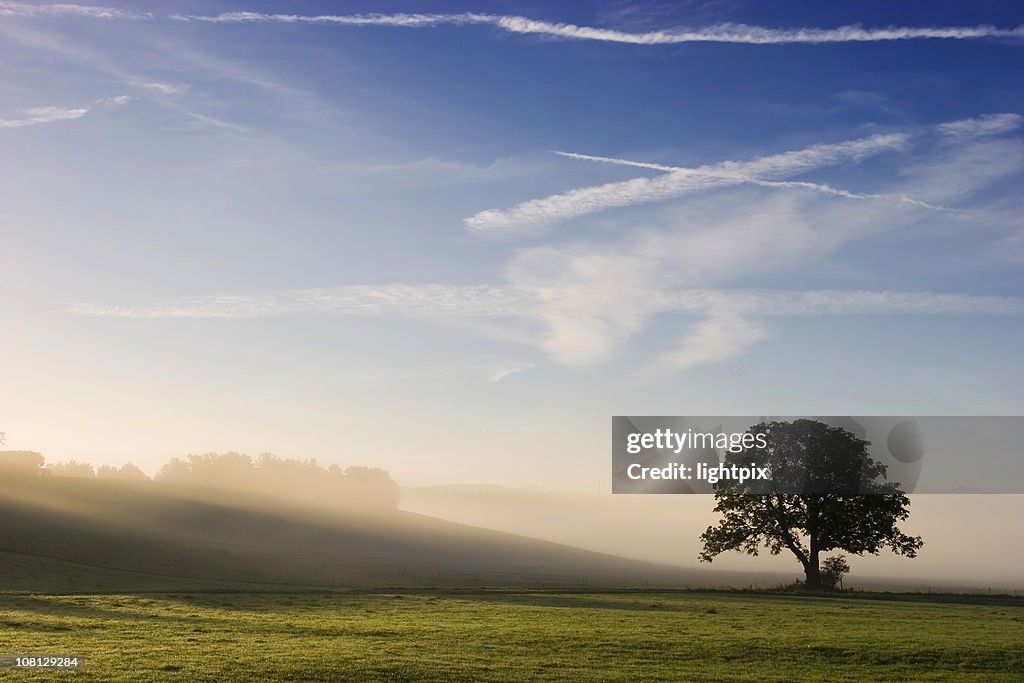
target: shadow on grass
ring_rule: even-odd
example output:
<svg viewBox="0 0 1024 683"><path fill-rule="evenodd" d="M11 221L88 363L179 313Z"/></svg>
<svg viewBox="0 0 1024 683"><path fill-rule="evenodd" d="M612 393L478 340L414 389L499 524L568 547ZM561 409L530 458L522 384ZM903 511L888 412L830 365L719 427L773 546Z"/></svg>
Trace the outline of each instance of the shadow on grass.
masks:
<svg viewBox="0 0 1024 683"><path fill-rule="evenodd" d="M14 595L0 595L0 628L46 632L75 630L83 628L103 628L117 624L146 622L155 623L172 623L186 625L215 622L230 623L231 619L218 618L215 614L196 614L162 613L172 609L170 602L148 597L127 595L77 596ZM103 600L103 605L97 605L95 600Z"/></svg>
<svg viewBox="0 0 1024 683"><path fill-rule="evenodd" d="M834 602L858 601L899 602L974 605L1024 608L1024 596L1004 594L906 593L860 591L826 592L799 592L788 590L718 590L702 588L673 590L659 589L621 589L569 590L559 589L523 591L498 589L461 591L457 590L437 591L440 596L451 597L519 600L525 598L529 600L551 599L574 600L587 600L588 596L607 599L609 595L632 599L641 606L668 599L697 598L708 600L745 600L755 599L760 601L789 603L825 601ZM584 602L565 606L583 607L599 605Z"/></svg>
<svg viewBox="0 0 1024 683"><path fill-rule="evenodd" d="M481 591L476 593L458 594L451 594L444 596L448 599L466 601L553 608L595 610L645 611L704 612L708 607L702 601L687 604L676 599L666 600L666 594L643 594L635 595L623 594L621 600L592 594L488 592Z"/></svg>
<svg viewBox="0 0 1024 683"><path fill-rule="evenodd" d="M25 596L11 595L0 596L0 611L26 612L30 614L67 618L102 619L120 620L125 618L126 614L115 609L102 608L87 604L70 601L65 598L56 599L32 595ZM17 617L13 617L14 621L18 621ZM1 621L7 617L0 617Z"/></svg>

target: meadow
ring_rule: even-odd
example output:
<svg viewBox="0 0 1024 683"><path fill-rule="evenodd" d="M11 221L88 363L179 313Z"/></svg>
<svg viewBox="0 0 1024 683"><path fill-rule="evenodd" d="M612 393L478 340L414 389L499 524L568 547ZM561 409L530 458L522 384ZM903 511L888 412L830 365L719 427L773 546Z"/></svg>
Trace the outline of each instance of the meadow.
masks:
<svg viewBox="0 0 1024 683"><path fill-rule="evenodd" d="M75 671L0 671L0 681L509 681L532 680L705 681L1024 680L1024 598L993 596L847 593L830 597L763 591L711 590L707 584L745 586L766 578L650 564L450 522L398 510L322 509L269 499L138 482L47 478L0 489L0 655L84 655L85 668Z"/></svg>
<svg viewBox="0 0 1024 683"><path fill-rule="evenodd" d="M0 672L3 680L157 681L364 681L647 680L696 681L792 681L935 680L1018 681L1024 679L1024 610L1019 600L888 595L883 599L734 592L559 592L481 589L460 591L259 593L231 591L115 594L0 594L0 653L81 654L87 657L84 669L71 672Z"/></svg>

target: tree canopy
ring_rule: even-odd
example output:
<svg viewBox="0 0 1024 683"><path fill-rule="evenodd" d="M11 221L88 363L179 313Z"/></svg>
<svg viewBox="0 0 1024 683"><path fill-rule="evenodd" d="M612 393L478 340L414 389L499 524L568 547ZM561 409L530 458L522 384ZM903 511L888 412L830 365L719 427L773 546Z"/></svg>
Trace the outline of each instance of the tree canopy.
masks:
<svg viewBox="0 0 1024 683"><path fill-rule="evenodd" d="M400 496L399 488L386 471L378 468L358 467L321 466L315 459L302 460L282 458L266 452L255 458L236 452L221 453L191 454L184 459L174 458L162 467L155 478L159 482L190 485L197 485L272 495L278 497L334 505L391 509L397 506Z"/></svg>
<svg viewBox="0 0 1024 683"><path fill-rule="evenodd" d="M8 451L0 451L0 475L23 476L35 476L46 474L43 465L45 461L42 455L38 452L21 450L10 450Z"/></svg>
<svg viewBox="0 0 1024 683"><path fill-rule="evenodd" d="M754 482L720 481L715 489L716 508L722 518L702 534L703 550L699 559L708 562L724 551L735 550L756 556L763 547L776 556L788 549L802 565L809 589L822 586L820 556L836 549L857 555L876 554L887 548L900 555L914 557L923 544L922 538L905 535L896 524L909 518L909 500L897 483L886 481L886 465L873 460L868 453L869 443L843 429L812 420L803 419L790 422L779 421L763 422L749 429L750 434L764 434L767 446L727 455L726 464L768 466L770 479Z"/></svg>

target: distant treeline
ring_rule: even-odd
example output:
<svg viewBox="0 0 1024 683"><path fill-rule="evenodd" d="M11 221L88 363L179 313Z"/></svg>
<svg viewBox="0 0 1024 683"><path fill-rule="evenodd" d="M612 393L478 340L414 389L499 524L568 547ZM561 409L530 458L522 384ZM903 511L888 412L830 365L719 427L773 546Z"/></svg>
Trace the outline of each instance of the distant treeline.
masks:
<svg viewBox="0 0 1024 683"><path fill-rule="evenodd" d="M399 488L386 471L378 468L322 466L314 459L304 460L288 459L265 453L253 458L245 454L229 452L190 455L185 458L174 458L163 466L153 478L156 482L191 487L205 487L268 495L309 503L396 508L400 495ZM130 463L117 467L105 465L95 469L91 464L74 461L47 464L40 453L32 451L0 451L0 478L7 476L44 476L115 479L146 481L150 479L142 470Z"/></svg>

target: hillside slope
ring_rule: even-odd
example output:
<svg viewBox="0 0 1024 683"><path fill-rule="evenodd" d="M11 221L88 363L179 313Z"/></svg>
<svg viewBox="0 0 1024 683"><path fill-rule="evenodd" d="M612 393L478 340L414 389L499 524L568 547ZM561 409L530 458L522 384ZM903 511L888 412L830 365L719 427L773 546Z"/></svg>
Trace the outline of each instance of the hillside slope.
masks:
<svg viewBox="0 0 1024 683"><path fill-rule="evenodd" d="M277 585L335 587L526 585L646 585L669 586L707 585L712 574L668 568L399 511L312 508L262 497L205 489L173 487L156 483L50 477L8 481L0 495L0 580L7 589L48 589L58 585L70 590L183 582L200 585Z"/></svg>

